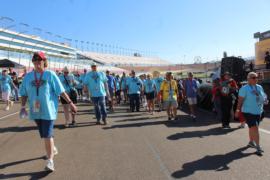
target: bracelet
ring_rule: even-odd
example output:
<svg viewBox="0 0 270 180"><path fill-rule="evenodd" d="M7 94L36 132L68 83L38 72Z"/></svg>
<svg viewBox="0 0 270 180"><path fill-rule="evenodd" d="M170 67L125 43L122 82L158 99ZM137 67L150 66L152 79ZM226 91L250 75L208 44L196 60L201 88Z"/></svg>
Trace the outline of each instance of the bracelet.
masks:
<svg viewBox="0 0 270 180"><path fill-rule="evenodd" d="M73 101L69 101L68 104L71 104L72 102Z"/></svg>

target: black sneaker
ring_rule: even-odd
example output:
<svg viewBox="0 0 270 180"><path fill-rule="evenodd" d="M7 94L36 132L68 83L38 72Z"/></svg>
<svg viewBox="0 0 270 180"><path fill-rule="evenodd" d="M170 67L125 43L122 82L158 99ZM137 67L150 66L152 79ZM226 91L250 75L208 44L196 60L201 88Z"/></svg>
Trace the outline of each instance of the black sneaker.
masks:
<svg viewBox="0 0 270 180"><path fill-rule="evenodd" d="M106 119L101 120L103 121L104 125L107 125L107 123Z"/></svg>
<svg viewBox="0 0 270 180"><path fill-rule="evenodd" d="M74 126L78 125L77 124L76 121L72 121L71 125Z"/></svg>
<svg viewBox="0 0 270 180"><path fill-rule="evenodd" d="M98 121L97 120L96 125L101 125L100 121Z"/></svg>
<svg viewBox="0 0 270 180"><path fill-rule="evenodd" d="M171 121L172 120L171 117L168 117L168 121Z"/></svg>

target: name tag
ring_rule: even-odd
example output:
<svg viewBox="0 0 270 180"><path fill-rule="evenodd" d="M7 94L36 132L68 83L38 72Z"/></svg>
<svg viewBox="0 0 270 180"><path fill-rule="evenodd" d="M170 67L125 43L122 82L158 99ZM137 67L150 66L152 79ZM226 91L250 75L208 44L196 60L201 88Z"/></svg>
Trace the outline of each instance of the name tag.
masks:
<svg viewBox="0 0 270 180"><path fill-rule="evenodd" d="M40 111L40 101L39 100L35 100L34 102L33 100L33 112L35 113L39 113Z"/></svg>

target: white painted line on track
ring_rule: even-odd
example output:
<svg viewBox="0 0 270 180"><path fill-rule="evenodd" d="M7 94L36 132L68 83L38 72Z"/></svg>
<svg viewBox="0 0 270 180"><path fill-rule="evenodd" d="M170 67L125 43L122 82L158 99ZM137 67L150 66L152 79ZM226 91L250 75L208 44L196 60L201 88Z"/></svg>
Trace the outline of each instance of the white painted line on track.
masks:
<svg viewBox="0 0 270 180"><path fill-rule="evenodd" d="M270 134L270 131L263 129L259 128L259 131L263 132L267 134Z"/></svg>
<svg viewBox="0 0 270 180"><path fill-rule="evenodd" d="M167 178L168 180L172 180L172 178L168 169L163 162L160 156L160 155L154 146L150 143L149 142L146 138L145 141L148 146L152 152L154 156L158 163L159 163L161 172L164 173L164 174Z"/></svg>
<svg viewBox="0 0 270 180"><path fill-rule="evenodd" d="M0 117L0 121L2 119L4 119L11 116L18 114L20 111L10 114L6 115L7 116Z"/></svg>

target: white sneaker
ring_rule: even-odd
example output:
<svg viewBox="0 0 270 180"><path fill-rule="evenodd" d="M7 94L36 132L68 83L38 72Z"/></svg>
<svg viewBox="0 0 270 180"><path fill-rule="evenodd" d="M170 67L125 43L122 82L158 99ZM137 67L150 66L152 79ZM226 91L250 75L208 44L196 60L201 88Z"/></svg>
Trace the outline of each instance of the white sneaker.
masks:
<svg viewBox="0 0 270 180"><path fill-rule="evenodd" d="M6 106L5 109L5 111L8 111L9 110L9 106Z"/></svg>
<svg viewBox="0 0 270 180"><path fill-rule="evenodd" d="M13 106L14 105L14 101L10 101L10 106Z"/></svg>
<svg viewBox="0 0 270 180"><path fill-rule="evenodd" d="M47 164L45 168L46 171L50 171L51 172L55 171L54 164L53 160L49 160L48 159Z"/></svg>
<svg viewBox="0 0 270 180"><path fill-rule="evenodd" d="M53 151L54 155L57 155L58 153L58 149L56 147L55 145Z"/></svg>

